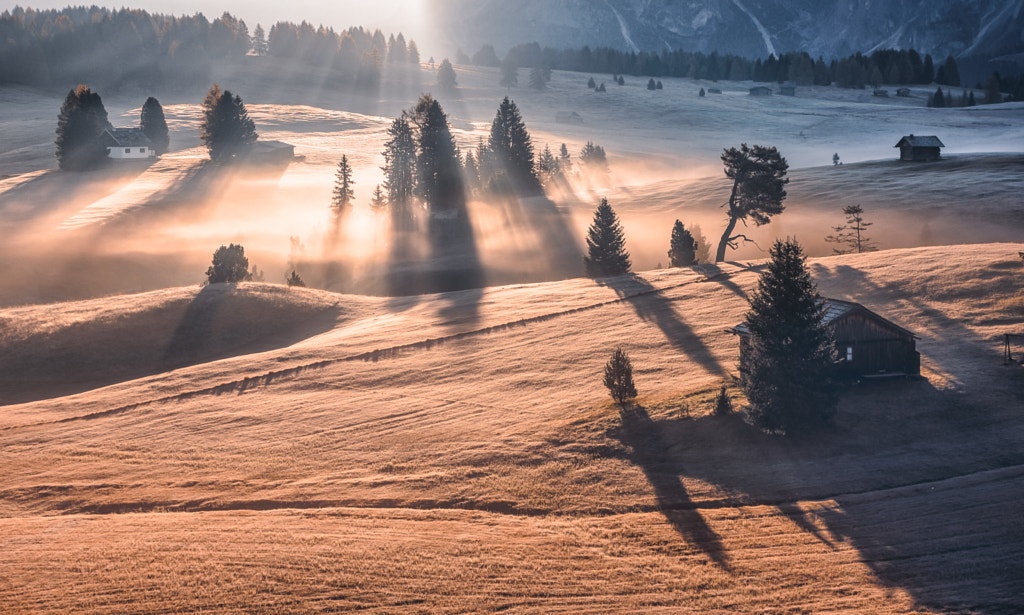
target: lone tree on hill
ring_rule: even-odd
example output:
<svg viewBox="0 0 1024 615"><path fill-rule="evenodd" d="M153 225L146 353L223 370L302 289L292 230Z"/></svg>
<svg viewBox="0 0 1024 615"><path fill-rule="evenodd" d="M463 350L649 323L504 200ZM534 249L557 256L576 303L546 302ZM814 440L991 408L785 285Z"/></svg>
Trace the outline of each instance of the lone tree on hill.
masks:
<svg viewBox="0 0 1024 615"><path fill-rule="evenodd" d="M625 248L624 231L615 213L606 198L602 198L594 216L594 220L588 231L586 242L588 250L588 255L584 257L586 275L592 278L625 274L630 272L631 263L629 255Z"/></svg>
<svg viewBox="0 0 1024 615"><path fill-rule="evenodd" d="M332 208L337 215L347 214L350 211L354 197L352 170L347 160L347 156L343 155L337 169L335 179L332 197Z"/></svg>
<svg viewBox="0 0 1024 615"><path fill-rule="evenodd" d="M677 219L672 230L670 242L670 249L668 253L669 260L672 267L682 267L696 264L696 257L697 243L689 230L685 229L683 223Z"/></svg>
<svg viewBox="0 0 1024 615"><path fill-rule="evenodd" d="M103 140L103 133L109 125L107 114L99 95L93 92L83 84L68 92L60 110L56 132L56 156L61 170L79 171L93 167L107 158L107 150Z"/></svg>
<svg viewBox="0 0 1024 615"><path fill-rule="evenodd" d="M838 244L845 247L832 248L835 254L861 253L877 251L877 246L871 242L869 238L863 234L866 229L874 223L864 221L862 206L858 205L845 206L842 211L846 217L846 224L833 227L835 234L824 237L826 242Z"/></svg>
<svg viewBox="0 0 1024 615"><path fill-rule="evenodd" d="M772 216L781 213L784 209L783 201L786 196L784 187L789 181L787 177L788 163L775 148L756 145L749 147L742 143L740 149L733 148L725 149L721 157L726 176L734 181L727 207L728 223L718 245L715 262L724 262L727 247L736 249L738 239L749 241L743 234L732 235L738 221L746 224L748 218L752 219L756 226L767 224Z"/></svg>
<svg viewBox="0 0 1024 615"><path fill-rule="evenodd" d="M168 151L169 143L169 133L162 106L156 98L150 96L144 104L141 111L140 124L141 130L150 140L154 149L159 156Z"/></svg>
<svg viewBox="0 0 1024 615"><path fill-rule="evenodd" d="M412 220L412 202L414 198L416 182L416 145L412 130L406 117L402 116L393 121L387 132L389 139L385 144L383 155L385 164L382 168L385 177L384 188L387 193L387 201L391 207L392 222L400 229L408 228Z"/></svg>
<svg viewBox="0 0 1024 615"><path fill-rule="evenodd" d="M835 358L834 340L830 329L824 323L826 307L806 267L805 257L799 244L794 240L777 240L770 250L771 259L765 272L761 274L757 289L749 299L750 309L746 316L750 347L747 373L744 380L745 393L752 406L752 414L761 426L769 430L790 433L806 430L831 421L838 401L832 380Z"/></svg>
<svg viewBox="0 0 1024 615"><path fill-rule="evenodd" d="M506 57L501 66L501 76L500 85L507 88L509 90L513 87L518 87L518 66L512 54L507 54Z"/></svg>
<svg viewBox="0 0 1024 615"><path fill-rule="evenodd" d="M623 408L626 401L636 398L638 393L633 382L631 362L627 354L620 348L616 348L605 367L603 382L614 400Z"/></svg>
<svg viewBox="0 0 1024 615"><path fill-rule="evenodd" d="M202 116L200 126L200 137L202 142L208 149L212 161L228 160L246 152L258 139L254 123L249 116L240 96L232 96L230 91L220 89L219 85L213 84L202 104Z"/></svg>
<svg viewBox="0 0 1024 615"><path fill-rule="evenodd" d="M539 191L540 185L534 170L534 150L531 138L526 128L516 104L506 96L498 108L492 124L488 144L491 162L497 167L497 171L504 171L515 187L522 192L534 193Z"/></svg>
<svg viewBox="0 0 1024 615"><path fill-rule="evenodd" d="M222 283L234 283L252 280L252 275L249 271L249 264L242 245L231 244L226 247L222 245L213 255L212 264L206 272L209 284Z"/></svg>
<svg viewBox="0 0 1024 615"><path fill-rule="evenodd" d="M457 81L457 77L452 64L446 57L441 63L437 73L437 85L444 91L454 91L458 85Z"/></svg>

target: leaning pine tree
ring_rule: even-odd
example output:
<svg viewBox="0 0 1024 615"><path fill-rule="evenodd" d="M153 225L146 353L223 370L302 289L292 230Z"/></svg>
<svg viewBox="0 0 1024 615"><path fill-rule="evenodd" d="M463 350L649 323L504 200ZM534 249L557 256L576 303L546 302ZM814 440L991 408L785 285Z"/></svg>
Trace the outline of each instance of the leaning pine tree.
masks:
<svg viewBox="0 0 1024 615"><path fill-rule="evenodd" d="M832 333L824 322L826 307L807 269L802 249L796 240L777 240L770 250L771 260L759 280L757 289L750 299L750 309L746 317L750 345L744 387L755 419L764 429L792 434L829 422L834 416L837 400L832 378L835 360L835 348Z"/></svg>
<svg viewBox="0 0 1024 615"><path fill-rule="evenodd" d="M619 275L629 273L631 265L629 254L625 249L624 231L616 215L606 199L602 198L601 202L595 212L593 224L589 227L586 239L589 254L583 258L587 277L598 277Z"/></svg>

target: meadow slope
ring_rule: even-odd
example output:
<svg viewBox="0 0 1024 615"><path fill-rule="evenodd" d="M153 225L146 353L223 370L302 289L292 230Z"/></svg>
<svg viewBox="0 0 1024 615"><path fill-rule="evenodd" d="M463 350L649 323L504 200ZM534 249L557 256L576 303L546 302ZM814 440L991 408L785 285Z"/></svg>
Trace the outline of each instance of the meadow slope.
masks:
<svg viewBox="0 0 1024 615"><path fill-rule="evenodd" d="M1024 316L1019 243L911 249L816 259L810 265L825 295L858 301L920 335L924 379L854 387L844 397L835 429L805 440L783 440L754 431L738 417L709 417L710 395L735 375L736 340L724 330L742 320L759 264L664 270L596 281L580 279L401 298L356 297L252 283L200 292L194 288L55 305L1 309L3 354L22 379L54 380L36 348L77 376L77 393L0 407L0 600L9 612L327 612L357 608L373 612L936 612L1013 613L1024 609L1024 534L1016 517L1024 489L1024 369L1001 365L1001 334L1019 329ZM599 384L602 365L616 344L629 350L641 396L634 410L620 414ZM205 322L210 341L182 364L160 368L179 326ZM210 318L204 292L216 292L235 319Z"/></svg>

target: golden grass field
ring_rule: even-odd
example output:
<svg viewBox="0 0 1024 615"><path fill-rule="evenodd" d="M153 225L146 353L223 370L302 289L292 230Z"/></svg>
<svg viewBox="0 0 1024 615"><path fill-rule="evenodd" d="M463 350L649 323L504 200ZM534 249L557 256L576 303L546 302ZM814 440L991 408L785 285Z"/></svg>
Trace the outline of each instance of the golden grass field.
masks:
<svg viewBox="0 0 1024 615"><path fill-rule="evenodd" d="M1000 336L1024 317L1018 244L991 244L906 250L812 260L811 266L824 294L859 301L919 334L925 379L858 386L845 394L835 429L804 440L787 440L758 433L737 417L709 417L710 397L735 374L736 341L723 331L742 319L758 266L662 270L603 281L576 280L403 298L369 298L261 284L175 289L109 299L1 310L5 369L34 384L11 392L33 400L0 408L0 603L11 613L270 612L514 612L1015 613L1024 609L1024 536L1018 513L1024 490L1023 369L1002 365ZM602 363L619 343L632 355L641 396L637 408L621 414L600 385ZM159 367L182 330L204 332L176 350L180 367ZM44 357L74 357L52 374ZM52 399L46 392L64 385L79 391ZM266 331L278 336L279 347L265 347ZM232 314L228 322L215 315L217 304ZM123 373L96 366L135 365Z"/></svg>

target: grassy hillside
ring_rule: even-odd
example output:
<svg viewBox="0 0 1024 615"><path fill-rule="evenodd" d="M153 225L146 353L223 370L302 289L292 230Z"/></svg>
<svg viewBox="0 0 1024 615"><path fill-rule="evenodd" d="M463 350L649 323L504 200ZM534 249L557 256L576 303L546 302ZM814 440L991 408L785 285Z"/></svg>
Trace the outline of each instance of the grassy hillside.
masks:
<svg viewBox="0 0 1024 615"><path fill-rule="evenodd" d="M1021 607L1024 549L1016 505L1024 495L1023 369L1001 365L1000 334L1019 329L1024 316L1019 245L995 244L893 251L814 260L812 269L825 295L858 301L919 334L925 380L858 387L845 394L835 429L805 440L780 440L755 431L738 417L709 417L710 395L735 374L736 340L723 331L742 319L758 266L655 271L602 281L576 280L393 299L282 291L246 284L219 299L245 323L305 322L271 341L240 327L192 357L197 364L117 383L84 369L78 394L0 408L0 599L11 612L161 612L179 610L318 612L359 608L375 612L823 612L827 611L1012 613ZM0 317L20 333L1 342L8 366L28 365L36 347L117 366L155 361L173 326L194 306L195 322L222 323L195 288L79 303L3 310ZM619 343L631 354L641 395L638 408L621 415L600 385L601 367Z"/></svg>

